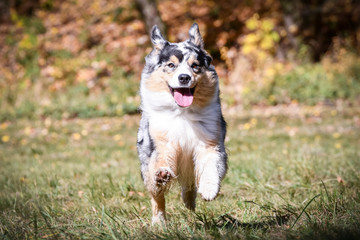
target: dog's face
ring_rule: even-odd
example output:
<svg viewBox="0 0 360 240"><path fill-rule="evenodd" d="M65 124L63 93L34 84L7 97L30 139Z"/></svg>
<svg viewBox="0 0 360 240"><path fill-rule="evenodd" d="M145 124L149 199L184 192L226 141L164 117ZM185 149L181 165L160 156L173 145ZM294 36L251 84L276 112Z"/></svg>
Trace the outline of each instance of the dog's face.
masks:
<svg viewBox="0 0 360 240"><path fill-rule="evenodd" d="M146 58L146 63L143 76L145 83L146 90L152 92L168 93L163 95L168 99L165 99L174 104L181 108L185 108L194 105L202 107L209 104L217 90L217 77L214 68L209 66L212 59L204 49L203 40L199 31L198 25L194 24L189 31L189 40L179 43L171 43L165 40L156 26L152 29L151 35L151 39L154 49Z"/></svg>

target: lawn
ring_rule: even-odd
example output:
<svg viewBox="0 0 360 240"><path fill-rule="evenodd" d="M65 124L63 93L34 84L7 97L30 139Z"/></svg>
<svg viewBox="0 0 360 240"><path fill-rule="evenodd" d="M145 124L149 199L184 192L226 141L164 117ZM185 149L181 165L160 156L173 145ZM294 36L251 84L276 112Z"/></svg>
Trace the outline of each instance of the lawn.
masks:
<svg viewBox="0 0 360 240"><path fill-rule="evenodd" d="M360 152L360 107L322 107L316 106L272 111L267 109L258 111L246 111L225 116L228 123L228 132L226 143L229 154L229 170L222 184L221 193L213 202L205 202L198 198L196 212L187 211L180 199L179 187L174 185L167 196L168 223L166 227L151 227L151 208L149 199L141 180L135 144L139 115L108 118L32 119L19 118L9 122L3 122L0 126L0 239L115 239L128 238L151 239L215 239L219 238L240 239L360 239Z"/></svg>

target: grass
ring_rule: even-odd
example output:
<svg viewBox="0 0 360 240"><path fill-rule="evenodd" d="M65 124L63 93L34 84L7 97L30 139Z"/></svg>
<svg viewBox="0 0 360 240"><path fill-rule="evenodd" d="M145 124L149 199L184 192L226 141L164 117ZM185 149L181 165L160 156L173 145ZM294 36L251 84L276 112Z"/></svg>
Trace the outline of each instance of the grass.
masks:
<svg viewBox="0 0 360 240"><path fill-rule="evenodd" d="M150 202L140 177L135 144L139 115L110 118L74 119L41 118L33 119L17 119L0 124L0 239L115 239L128 238L151 239L214 239L219 238L240 239L360 239L358 224L360 219L360 157L358 149L360 145L360 108L353 107L340 109L326 108L319 111L312 107L307 111L300 110L292 115L255 115L249 112L239 116L227 116L228 126L227 147L230 155L228 172L223 182L220 195L212 202L197 201L197 209L195 213L188 211L181 202L179 188L175 184L167 196L168 227L151 227L151 209Z"/></svg>
<svg viewBox="0 0 360 240"><path fill-rule="evenodd" d="M139 82L132 76L127 76L120 70L116 70L112 76L98 81L106 82L103 87L97 86L92 88L83 83L69 84L61 90L54 90L50 91L48 87L42 86L43 81L39 81L34 84L27 87L14 84L15 90L11 91L11 87L0 88L0 122L23 118L33 119L50 117L59 119L64 118L76 118L110 117L121 116L127 114L136 114L140 100L137 93L139 88Z"/></svg>

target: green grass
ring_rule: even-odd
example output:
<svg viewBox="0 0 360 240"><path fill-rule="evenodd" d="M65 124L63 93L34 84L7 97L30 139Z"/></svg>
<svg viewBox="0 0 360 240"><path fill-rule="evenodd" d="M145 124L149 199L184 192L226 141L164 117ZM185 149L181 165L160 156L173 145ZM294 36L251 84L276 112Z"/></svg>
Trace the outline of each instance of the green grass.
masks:
<svg viewBox="0 0 360 240"><path fill-rule="evenodd" d="M132 76L127 76L121 70L117 70L111 77L106 78L106 84L102 89L98 86L90 89L85 83L70 84L65 89L57 91L50 91L46 87L38 85L38 87L31 86L27 89L26 87L19 87L12 92L10 87L0 89L0 122L7 121L12 121L16 119L23 118L33 119L50 117L59 119L64 118L76 118L110 117L121 116L127 114L133 114L137 113L140 100L137 93L139 88L139 82Z"/></svg>
<svg viewBox="0 0 360 240"><path fill-rule="evenodd" d="M250 112L238 117L226 116L229 126L227 145L229 156L229 170L223 182L220 195L213 202L205 202L198 198L196 213L188 211L181 202L179 187L174 185L167 197L168 227L151 227L151 205L140 176L135 144L139 115L117 118L105 118L60 120L55 118L37 119L17 119L0 125L0 239L115 239L128 238L151 239L215 239L219 238L240 239L360 239L360 203L360 129L359 108L330 109L325 108L319 112L311 108L291 115L257 116Z"/></svg>

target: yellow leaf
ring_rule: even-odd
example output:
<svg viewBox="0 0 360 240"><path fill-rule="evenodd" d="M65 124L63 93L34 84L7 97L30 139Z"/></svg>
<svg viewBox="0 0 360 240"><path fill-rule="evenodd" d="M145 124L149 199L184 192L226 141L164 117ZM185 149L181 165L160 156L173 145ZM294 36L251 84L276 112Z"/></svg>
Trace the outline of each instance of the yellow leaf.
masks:
<svg viewBox="0 0 360 240"><path fill-rule="evenodd" d="M81 139L81 135L78 133L73 133L72 136L73 139L77 141Z"/></svg>
<svg viewBox="0 0 360 240"><path fill-rule="evenodd" d="M272 33L271 31L271 35L270 33L272 39L276 42L278 42L280 39L280 37L278 33L274 31Z"/></svg>
<svg viewBox="0 0 360 240"><path fill-rule="evenodd" d="M256 52L257 54L258 59L262 61L266 59L267 55L264 51L259 50L259 51Z"/></svg>
<svg viewBox="0 0 360 240"><path fill-rule="evenodd" d="M10 136L6 135L2 136L1 140L2 138L2 142L6 143L7 142L10 140Z"/></svg>
<svg viewBox="0 0 360 240"><path fill-rule="evenodd" d="M247 34L244 39L244 45L249 44L253 44L259 41L259 35L252 33L248 34Z"/></svg>
<svg viewBox="0 0 360 240"><path fill-rule="evenodd" d="M274 26L273 22L270 20L263 20L261 24L262 29L266 32L269 32L273 30Z"/></svg>
<svg viewBox="0 0 360 240"><path fill-rule="evenodd" d="M118 141L121 139L121 135L117 134L113 136L113 140Z"/></svg>
<svg viewBox="0 0 360 240"><path fill-rule="evenodd" d="M57 27L51 27L50 30L50 32L52 35L56 35L59 31Z"/></svg>
<svg viewBox="0 0 360 240"><path fill-rule="evenodd" d="M271 36L267 35L262 39L262 40L260 44L260 47L265 50L269 50L269 49L273 48L274 44L273 40L272 40Z"/></svg>
<svg viewBox="0 0 360 240"><path fill-rule="evenodd" d="M252 118L250 121L250 123L253 127L254 126L257 124L257 119L256 118Z"/></svg>
<svg viewBox="0 0 360 240"><path fill-rule="evenodd" d="M242 90L242 92L244 95L249 94L251 89L248 87L244 87Z"/></svg>
<svg viewBox="0 0 360 240"><path fill-rule="evenodd" d="M25 34L22 39L19 43L19 47L23 49L30 49L32 46L32 44L30 40L30 36L27 34Z"/></svg>
<svg viewBox="0 0 360 240"><path fill-rule="evenodd" d="M24 130L24 134L26 135L30 135L32 131L31 127L26 127Z"/></svg>
<svg viewBox="0 0 360 240"><path fill-rule="evenodd" d="M332 137L336 139L340 137L340 133L336 132L337 133L333 133L332 136Z"/></svg>
<svg viewBox="0 0 360 240"><path fill-rule="evenodd" d="M254 14L250 19L246 21L246 27L250 30L254 30L258 28L259 22L258 23L259 16L258 14Z"/></svg>
<svg viewBox="0 0 360 240"><path fill-rule="evenodd" d="M278 63L275 64L275 68L277 72L279 72L283 70L284 68L284 64L278 62Z"/></svg>
<svg viewBox="0 0 360 240"><path fill-rule="evenodd" d="M276 99L277 98L273 95L270 95L268 98L269 102L274 103Z"/></svg>
<svg viewBox="0 0 360 240"><path fill-rule="evenodd" d="M276 73L276 71L272 68L268 68L267 70L266 68L265 75L269 77L273 77Z"/></svg>
<svg viewBox="0 0 360 240"><path fill-rule="evenodd" d="M242 51L244 54L248 54L253 52L256 48L254 45L251 45L247 44L249 45L245 45L242 47Z"/></svg>
<svg viewBox="0 0 360 240"><path fill-rule="evenodd" d="M243 129L248 130L252 127L251 126L250 123L245 123L243 127Z"/></svg>

